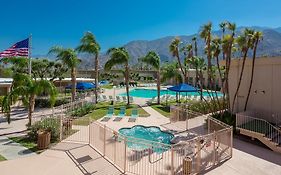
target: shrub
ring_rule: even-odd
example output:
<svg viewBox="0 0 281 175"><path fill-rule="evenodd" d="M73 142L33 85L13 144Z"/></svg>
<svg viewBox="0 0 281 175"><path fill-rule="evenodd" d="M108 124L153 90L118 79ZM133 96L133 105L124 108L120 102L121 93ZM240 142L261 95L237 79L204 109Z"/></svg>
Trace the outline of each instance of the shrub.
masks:
<svg viewBox="0 0 281 175"><path fill-rule="evenodd" d="M35 100L35 107L44 108L50 108L51 106L50 100L47 98L39 98ZM54 105L54 107L59 106L63 104L69 103L70 101L70 99L68 98L59 98L57 99L56 100L56 101Z"/></svg>
<svg viewBox="0 0 281 175"><path fill-rule="evenodd" d="M217 119L229 125L234 127L235 129L236 119L235 115L230 113L231 112L226 111L222 113L217 113L212 115L212 117Z"/></svg>
<svg viewBox="0 0 281 175"><path fill-rule="evenodd" d="M0 108L2 105L2 101L3 103L4 96L0 96Z"/></svg>
<svg viewBox="0 0 281 175"><path fill-rule="evenodd" d="M60 120L57 118L53 118L54 117L50 118L45 118L40 121L35 122L34 124L29 127L29 131L28 134L29 138L35 141L37 141L37 134L38 130L47 130L51 132L51 142L55 142L59 140L60 132Z"/></svg>
<svg viewBox="0 0 281 175"><path fill-rule="evenodd" d="M87 103L85 104L81 107L75 109L71 112L71 116L76 117L81 117L89 113L93 110L94 110L94 105L90 103Z"/></svg>

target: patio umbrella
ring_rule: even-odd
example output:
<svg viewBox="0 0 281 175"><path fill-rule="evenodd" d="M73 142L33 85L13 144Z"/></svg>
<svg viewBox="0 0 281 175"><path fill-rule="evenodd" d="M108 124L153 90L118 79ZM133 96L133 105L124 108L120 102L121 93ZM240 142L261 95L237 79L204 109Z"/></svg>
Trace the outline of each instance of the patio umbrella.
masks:
<svg viewBox="0 0 281 175"><path fill-rule="evenodd" d="M167 88L168 90L173 91L180 94L182 92L187 92L185 93L190 92L198 92L198 90L194 87L188 84L183 83L172 87ZM186 124L186 129L188 129L188 113L187 111ZM177 98L177 103L178 101L178 96Z"/></svg>
<svg viewBox="0 0 281 175"><path fill-rule="evenodd" d="M173 91L180 94L182 92L187 92L185 93L190 92L198 92L198 90L194 87L188 84L183 83L181 84L167 88L168 90ZM177 98L177 103L178 101L178 96Z"/></svg>

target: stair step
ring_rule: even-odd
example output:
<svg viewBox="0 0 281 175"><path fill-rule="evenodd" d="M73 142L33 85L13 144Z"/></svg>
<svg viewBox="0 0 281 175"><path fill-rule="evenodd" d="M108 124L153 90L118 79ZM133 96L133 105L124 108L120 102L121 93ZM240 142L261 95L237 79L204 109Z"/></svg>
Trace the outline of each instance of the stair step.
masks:
<svg viewBox="0 0 281 175"><path fill-rule="evenodd" d="M279 145L281 145L281 135L278 135L271 140L271 141Z"/></svg>
<svg viewBox="0 0 281 175"><path fill-rule="evenodd" d="M280 133L276 131L275 131L265 134L265 137L270 138L268 139L274 138L279 135L280 135Z"/></svg>

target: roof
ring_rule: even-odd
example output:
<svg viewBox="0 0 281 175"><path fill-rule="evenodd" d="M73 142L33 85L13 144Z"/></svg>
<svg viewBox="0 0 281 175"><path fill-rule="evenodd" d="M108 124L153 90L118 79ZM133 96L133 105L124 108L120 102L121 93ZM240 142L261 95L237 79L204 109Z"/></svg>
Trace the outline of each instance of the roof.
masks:
<svg viewBox="0 0 281 175"><path fill-rule="evenodd" d="M197 89L194 87L188 84L183 83L172 87L166 88L169 90L177 92L197 92Z"/></svg>

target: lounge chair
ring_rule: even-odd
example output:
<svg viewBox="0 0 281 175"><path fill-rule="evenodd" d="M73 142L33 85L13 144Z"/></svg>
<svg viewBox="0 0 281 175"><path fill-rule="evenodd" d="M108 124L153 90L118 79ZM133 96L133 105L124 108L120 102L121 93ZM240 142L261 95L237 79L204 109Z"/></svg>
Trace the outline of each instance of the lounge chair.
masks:
<svg viewBox="0 0 281 175"><path fill-rule="evenodd" d="M106 95L102 95L102 98L105 100L103 101L108 101L107 96Z"/></svg>
<svg viewBox="0 0 281 175"><path fill-rule="evenodd" d="M108 110L107 114L101 121L101 122L105 122L109 121L112 117L114 113L114 108L113 107L109 107Z"/></svg>
<svg viewBox="0 0 281 175"><path fill-rule="evenodd" d="M111 95L109 95L109 101L113 101L113 96Z"/></svg>
<svg viewBox="0 0 281 175"><path fill-rule="evenodd" d="M130 103L133 103L134 101L133 97L131 96L129 96L129 99Z"/></svg>
<svg viewBox="0 0 281 175"><path fill-rule="evenodd" d="M131 115L131 116L128 121L129 122L135 122L138 116L139 116L138 111L138 109L133 109Z"/></svg>
<svg viewBox="0 0 281 175"><path fill-rule="evenodd" d="M120 111L118 115L118 117L117 117L112 121L118 121L123 120L121 119L125 116L126 110L126 109L123 105L121 108L120 106Z"/></svg>
<svg viewBox="0 0 281 175"><path fill-rule="evenodd" d="M126 102L127 101L127 97L126 96L122 96L123 102Z"/></svg>
<svg viewBox="0 0 281 175"><path fill-rule="evenodd" d="M122 102L122 100L120 96L116 96L116 101L118 102Z"/></svg>
<svg viewBox="0 0 281 175"><path fill-rule="evenodd" d="M157 98L157 96L154 97L147 101L148 104L151 104L155 102Z"/></svg>

